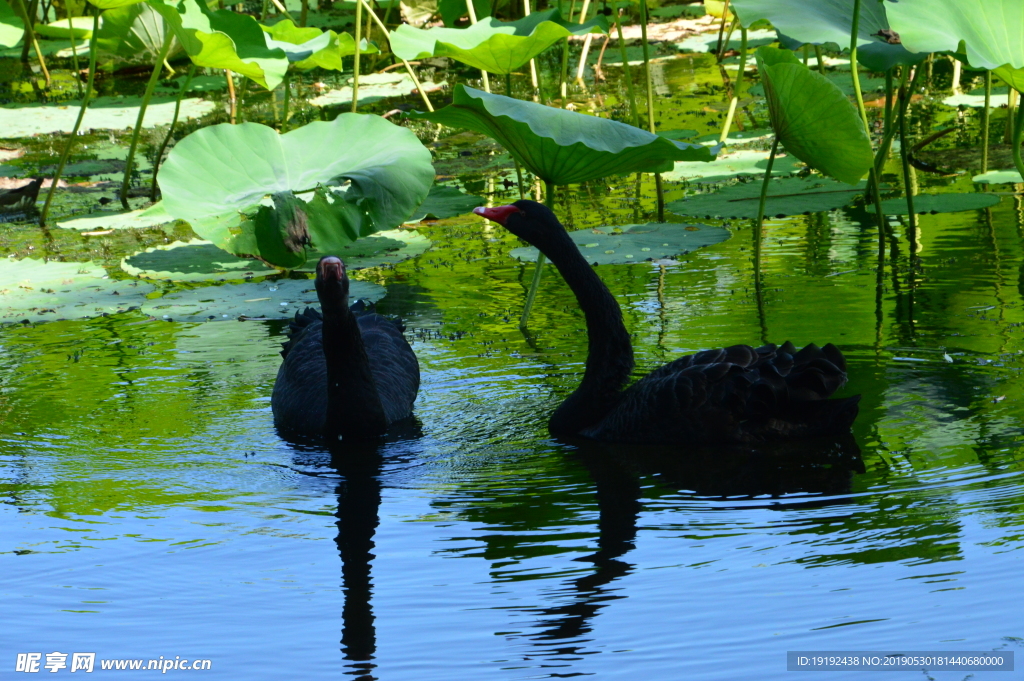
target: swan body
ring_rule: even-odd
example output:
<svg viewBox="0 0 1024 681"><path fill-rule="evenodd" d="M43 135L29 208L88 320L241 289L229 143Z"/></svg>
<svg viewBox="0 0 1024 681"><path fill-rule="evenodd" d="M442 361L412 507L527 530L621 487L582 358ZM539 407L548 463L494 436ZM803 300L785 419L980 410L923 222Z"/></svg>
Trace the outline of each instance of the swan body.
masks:
<svg viewBox="0 0 1024 681"><path fill-rule="evenodd" d="M318 262L316 284L322 312L309 308L295 316L291 324L292 335L281 351L283 361L278 371L271 402L275 425L281 429L308 436L324 436L331 440L370 439L384 434L391 424L410 416L419 386L419 368L417 359L398 325L388 318L373 313L355 314L348 304L349 283L342 260L327 255Z"/></svg>
<svg viewBox="0 0 1024 681"><path fill-rule="evenodd" d="M607 442L702 445L763 443L848 432L857 413L860 396L837 399L826 399L847 382L846 363L842 353L830 343L821 348L811 344L798 351L791 343L755 348L739 345L683 356L661 367L627 388L634 365L631 343L618 304L550 210L537 202L522 200L508 206L474 209L477 213L496 222L534 246L554 264L572 290L586 318L589 345L585 373L579 386L555 411L549 421L549 431L556 436L579 436Z"/></svg>

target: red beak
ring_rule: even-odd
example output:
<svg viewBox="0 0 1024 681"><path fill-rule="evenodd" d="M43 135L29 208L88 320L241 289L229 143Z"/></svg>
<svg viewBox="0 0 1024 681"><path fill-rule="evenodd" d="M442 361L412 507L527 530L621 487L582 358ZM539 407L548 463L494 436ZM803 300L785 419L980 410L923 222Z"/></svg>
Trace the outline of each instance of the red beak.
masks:
<svg viewBox="0 0 1024 681"><path fill-rule="evenodd" d="M338 258L334 256L325 256L320 261L318 265L322 279L333 281L341 281L345 272L345 268L343 262Z"/></svg>
<svg viewBox="0 0 1024 681"><path fill-rule="evenodd" d="M473 212L499 224L504 226L509 216L522 211L514 205L506 205L492 208L478 207L474 208Z"/></svg>

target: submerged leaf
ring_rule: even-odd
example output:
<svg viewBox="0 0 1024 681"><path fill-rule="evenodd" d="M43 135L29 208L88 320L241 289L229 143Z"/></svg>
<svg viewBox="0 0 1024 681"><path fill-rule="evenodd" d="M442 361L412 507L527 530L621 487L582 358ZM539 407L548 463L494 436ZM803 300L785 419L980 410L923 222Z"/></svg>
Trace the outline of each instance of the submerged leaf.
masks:
<svg viewBox="0 0 1024 681"><path fill-rule="evenodd" d="M100 212L69 220L62 221L57 223L57 227L84 231L111 229L134 229L151 227L171 222L175 220L167 213L161 201L147 208L128 212Z"/></svg>
<svg viewBox="0 0 1024 681"><path fill-rule="evenodd" d="M193 282L200 281L243 279L274 274L279 270L269 267L262 262L234 257L206 240L193 240L188 242L176 241L170 244L150 248L121 259L120 266L127 273L140 278Z"/></svg>
<svg viewBox="0 0 1024 681"><path fill-rule="evenodd" d="M780 217L831 210L845 205L866 188L866 182L862 182L853 188L835 181L822 178L798 179L794 177L769 181L765 213L766 217ZM667 209L679 214L702 217L745 218L756 218L762 182L749 182L728 186L715 193L696 195L666 204Z"/></svg>
<svg viewBox="0 0 1024 681"><path fill-rule="evenodd" d="M723 242L732 235L725 228L702 225L691 225L675 223L647 223L588 229L569 232L570 238L575 242L584 258L592 265L627 264L657 260L688 253L699 248ZM535 262L539 252L535 247L520 247L509 252L512 257L525 262Z"/></svg>
<svg viewBox="0 0 1024 681"><path fill-rule="evenodd" d="M467 128L489 136L499 142L525 167L543 180L561 185L632 172L663 172L671 170L675 161L711 161L718 149L670 140L623 123L483 92L458 84L455 89L453 104L432 113L416 112L409 115L456 127Z"/></svg>

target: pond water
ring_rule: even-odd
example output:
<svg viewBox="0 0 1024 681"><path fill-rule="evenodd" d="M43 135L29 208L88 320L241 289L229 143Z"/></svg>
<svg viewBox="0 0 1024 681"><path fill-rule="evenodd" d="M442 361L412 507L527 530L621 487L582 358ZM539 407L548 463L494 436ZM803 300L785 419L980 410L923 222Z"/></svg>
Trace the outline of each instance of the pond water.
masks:
<svg viewBox="0 0 1024 681"><path fill-rule="evenodd" d="M679 354L733 343L835 342L848 357L850 382L841 395L864 395L851 442L811 443L783 452L699 452L589 446L550 439L545 418L579 379L585 357L584 320L558 273L546 271L527 334L517 325L532 270L506 254L520 244L501 229L473 216L419 225L434 247L418 258L358 275L389 287L379 309L404 318L424 375L413 426L375 449L332 451L283 439L273 428L269 402L286 326L282 321L167 322L134 312L87 320L9 325L0 329L0 603L0 669L12 671L17 653L95 652L98 659L209 659L207 678L525 679L592 675L602 679L783 678L787 651L1015 651L1023 665L1024 621L1020 614L1024 552L1024 217L1020 197L1007 192L993 209L923 216L914 254L904 224L895 219L883 276L877 276L877 225L858 208L767 222L760 297L753 276L751 230L746 221L731 221L732 239L667 263L600 266L599 272L623 307L642 373ZM664 68L664 86L680 98L659 100L664 126L712 129L721 122L703 109L722 95L703 88L719 71L681 57ZM629 180L575 187L559 198L565 222L576 228L634 220L636 186ZM920 184L938 191L976 191L969 178L919 175ZM915 108L915 125L926 127L957 112L926 103ZM14 225L5 245L12 252L37 242L30 225ZM921 668L887 672L885 678L922 678ZM929 672L924 678L964 680L966 672ZM641 186L642 211L651 211L653 186ZM895 165L884 179L900 184ZM688 190L676 182L670 200ZM984 678L1021 678L1009 671ZM837 671L827 678L863 678Z"/></svg>

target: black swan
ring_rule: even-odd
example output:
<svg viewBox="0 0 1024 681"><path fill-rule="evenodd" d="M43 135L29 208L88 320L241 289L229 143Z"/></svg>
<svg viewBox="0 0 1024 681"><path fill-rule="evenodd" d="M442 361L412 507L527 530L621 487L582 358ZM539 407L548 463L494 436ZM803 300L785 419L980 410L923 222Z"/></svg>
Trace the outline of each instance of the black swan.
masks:
<svg viewBox="0 0 1024 681"><path fill-rule="evenodd" d="M808 345L799 351L789 342L780 347L770 345L755 349L744 344L687 355L659 368L626 389L634 365L633 350L618 304L549 208L533 201L521 200L507 206L473 209L477 213L499 224L537 248L555 265L577 298L586 320L590 345L584 375L579 387L558 407L549 420L549 431L556 436L578 436L609 442L691 445L753 444L847 432L857 414L859 396L830 400L825 399L846 383L845 359L837 347Z"/></svg>
<svg viewBox="0 0 1024 681"><path fill-rule="evenodd" d="M383 435L391 424L410 416L419 385L419 368L417 359L398 325L383 316L370 313L355 315L348 304L349 282L343 261L334 256L325 256L318 262L315 285L323 314L311 308L296 314L292 326L292 335L281 351L283 361L278 372L271 402L275 425L281 429L308 436L324 436L331 440L369 439Z"/></svg>

